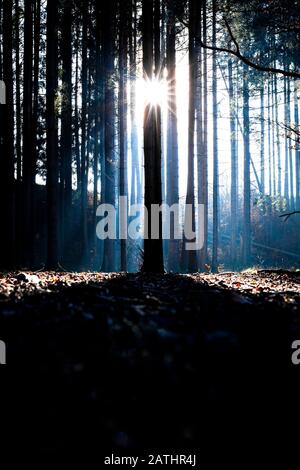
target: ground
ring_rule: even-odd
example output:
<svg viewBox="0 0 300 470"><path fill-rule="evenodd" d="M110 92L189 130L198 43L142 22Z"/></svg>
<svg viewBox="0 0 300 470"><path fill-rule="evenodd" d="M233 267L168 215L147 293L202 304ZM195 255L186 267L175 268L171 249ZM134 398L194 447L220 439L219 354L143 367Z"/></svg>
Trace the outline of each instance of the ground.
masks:
<svg viewBox="0 0 300 470"><path fill-rule="evenodd" d="M297 378L300 371L291 361L291 343L300 337L300 273L277 271L253 272L238 274L230 273L162 276L135 274L65 273L12 273L0 275L0 337L7 345L7 366L0 366L1 388L1 424L6 422L6 438L18 448L46 457L60 451L75 453L97 454L99 461L109 452L130 454L150 451L179 452L186 450L208 455L211 462L224 448L229 458L236 447L244 446L253 453L262 446L266 449L265 435L272 436L272 450L287 428L278 425L296 406L300 389Z"/></svg>

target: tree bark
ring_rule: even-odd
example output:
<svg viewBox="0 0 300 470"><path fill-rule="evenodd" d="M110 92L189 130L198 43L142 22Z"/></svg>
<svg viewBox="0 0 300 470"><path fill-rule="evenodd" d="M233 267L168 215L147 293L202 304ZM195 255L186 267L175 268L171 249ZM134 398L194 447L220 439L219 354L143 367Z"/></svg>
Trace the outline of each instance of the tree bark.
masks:
<svg viewBox="0 0 300 470"><path fill-rule="evenodd" d="M168 5L167 18L167 31L166 54L166 62L168 74L168 112L167 135L167 203L170 207L174 204L179 204L179 183L178 140L177 117L176 90L176 25L174 11ZM168 269L173 272L179 270L179 241L174 239L174 232L175 226L179 224L179 220L174 213L171 219L170 231L171 237L168 246Z"/></svg>
<svg viewBox="0 0 300 470"><path fill-rule="evenodd" d="M248 67L244 65L243 72L243 115L244 137L244 190L243 213L243 263L245 267L249 266L251 257L251 199L250 176L250 127L249 104L249 97L248 74Z"/></svg>
<svg viewBox="0 0 300 470"><path fill-rule="evenodd" d="M156 204L161 205L162 201L161 160L161 131L160 127L161 121L161 111L159 105L154 106L147 104L144 114L144 155L145 177L145 204L148 214L148 219L145 213L145 225L148 229L148 237L144 241L144 257L142 270L145 272L157 272L161 273L164 271L163 256L162 229L162 222L161 213L159 217L158 239L153 239L151 236L153 222L151 214L152 205ZM142 6L143 49L143 62L144 76L145 80L153 80L153 66L157 66L158 56L158 51L156 50L154 55L154 21L153 0L144 0ZM154 65L154 56L157 62ZM157 49L159 45L155 44Z"/></svg>
<svg viewBox="0 0 300 470"><path fill-rule="evenodd" d="M24 72L23 95L23 180L22 184L23 188L23 221L24 233L23 237L24 241L23 250L23 263L27 268L31 268L33 264L33 196L35 181L35 157L33 125L33 109L32 105L33 101L33 0L28 0L25 4L24 31Z"/></svg>
<svg viewBox="0 0 300 470"><path fill-rule="evenodd" d="M5 20L3 23L3 77L6 87L6 104L0 104L1 122L1 139L0 168L0 197L2 212L3 227L1 231L0 250L0 265L1 269L10 269L14 267L15 261L15 196L14 173L14 150L13 143L14 121L13 84L13 64L12 60L13 40L13 20L12 16L13 10L13 5L11 0L5 0L3 3L3 17Z"/></svg>
<svg viewBox="0 0 300 470"><path fill-rule="evenodd" d="M237 269L237 242L238 234L237 229L238 207L238 159L236 115L235 104L236 104L233 77L233 67L232 60L228 59L229 93L230 119L231 164L231 263L233 271Z"/></svg>
<svg viewBox="0 0 300 470"><path fill-rule="evenodd" d="M116 5L116 0L112 0L104 6L103 21L102 32L103 30L103 52L105 80L104 87L104 147L105 159L103 171L104 195L104 203L115 206L115 158L114 154L115 146L115 103L114 80L114 64L115 42L115 27ZM107 272L115 270L115 241L110 239L106 238L104 242L104 252L102 270Z"/></svg>
<svg viewBox="0 0 300 470"><path fill-rule="evenodd" d="M58 240L58 166L57 139L57 120L55 104L57 81L57 0L48 0L47 5L47 50L46 65L47 79L46 88L47 96L46 117L47 139L47 204L48 226L48 232L46 269L51 270L57 269L59 261Z"/></svg>
<svg viewBox="0 0 300 470"><path fill-rule="evenodd" d="M62 99L61 122L61 159L62 177L63 197L61 202L63 207L62 213L63 227L63 254L64 258L68 252L68 247L71 240L71 231L75 229L72 224L71 214L72 204L72 0L64 0L63 10L62 33Z"/></svg>
<svg viewBox="0 0 300 470"><path fill-rule="evenodd" d="M217 92L218 94L217 85L217 59L216 52L214 49L213 54L213 77L212 81L213 109L213 236L212 259L212 263L211 268L213 272L217 272L218 268L218 256L219 234L219 173L218 150L218 111ZM212 33L213 37L213 44L215 47L216 41L216 19L217 7L216 0L213 0L213 29Z"/></svg>
<svg viewBox="0 0 300 470"><path fill-rule="evenodd" d="M127 14L129 6L125 0L121 0L119 3L120 25L119 38L119 74L120 78L119 89L119 140L120 156L119 179L119 193L120 197L124 197L128 195L127 182L127 63L128 41L128 33ZM125 238L121 237L120 243L121 259L121 271L127 271L127 244ZM121 217L126 214L120 214ZM121 222L124 223L125 219Z"/></svg>

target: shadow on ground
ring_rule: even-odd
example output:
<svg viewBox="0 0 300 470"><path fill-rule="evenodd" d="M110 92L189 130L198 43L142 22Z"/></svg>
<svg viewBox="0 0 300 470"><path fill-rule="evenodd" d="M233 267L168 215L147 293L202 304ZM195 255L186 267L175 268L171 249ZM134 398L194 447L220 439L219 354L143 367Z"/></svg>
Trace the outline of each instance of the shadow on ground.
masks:
<svg viewBox="0 0 300 470"><path fill-rule="evenodd" d="M95 455L101 468L102 457L110 453L130 455L151 451L176 452L192 451L212 461L218 457L231 459L239 448L245 450L245 459L262 449L267 457L276 447L285 431L282 421L297 400L298 392L295 369L291 364L289 323L293 315L298 314L298 305L270 301L266 296L240 295L235 291L211 286L197 278L171 275L162 276L128 275L121 274L99 281L59 287L52 292L37 291L19 298L2 299L0 303L0 335L7 343L7 365L0 367L2 400L1 405L1 422L5 424L7 445L24 452L46 458L57 453ZM267 446L266 436L272 440L272 449Z"/></svg>

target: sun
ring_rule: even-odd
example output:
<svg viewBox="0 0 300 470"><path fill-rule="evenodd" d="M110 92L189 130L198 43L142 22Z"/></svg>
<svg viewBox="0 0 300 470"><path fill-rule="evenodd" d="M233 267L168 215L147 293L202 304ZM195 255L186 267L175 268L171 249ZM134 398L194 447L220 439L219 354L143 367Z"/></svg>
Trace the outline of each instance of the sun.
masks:
<svg viewBox="0 0 300 470"><path fill-rule="evenodd" d="M160 79L151 79L153 80L146 79L140 80L138 84L138 97L142 98L145 106L150 105L154 107L158 106L163 107L163 106L167 100L168 94L168 88L166 80L164 78Z"/></svg>

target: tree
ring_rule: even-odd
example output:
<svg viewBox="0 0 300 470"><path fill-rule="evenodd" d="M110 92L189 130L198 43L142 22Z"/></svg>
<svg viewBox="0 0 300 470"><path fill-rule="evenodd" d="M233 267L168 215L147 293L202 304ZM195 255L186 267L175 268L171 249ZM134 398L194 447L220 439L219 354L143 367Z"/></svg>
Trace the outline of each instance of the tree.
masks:
<svg viewBox="0 0 300 470"><path fill-rule="evenodd" d="M103 55L105 80L104 85L104 151L105 155L104 168L102 168L104 185L103 192L104 196L103 203L115 205L115 158L114 154L115 148L115 92L114 88L115 34L116 0L112 0L103 6L103 23L102 27L103 35ZM106 238L104 244L104 253L102 270L107 271L113 270L115 265L114 240Z"/></svg>
<svg viewBox="0 0 300 470"><path fill-rule="evenodd" d="M131 144L131 156L132 166L131 170L132 174L131 179L131 205L141 202L141 196L142 192L141 183L141 177L139 160L138 137L136 107L136 89L137 67L137 9L136 0L132 0L132 16L131 21L132 27L130 33L129 43L130 57L130 108L131 130L130 140Z"/></svg>
<svg viewBox="0 0 300 470"><path fill-rule="evenodd" d="M127 182L127 63L128 41L128 29L127 18L129 5L124 0L119 2L119 13L120 17L119 36L119 72L120 76L119 91L119 138L120 158L119 179L120 183L119 193L120 197L127 197L128 193ZM127 251L126 238L121 237L121 271L127 271ZM126 219L122 216L126 214L121 214L123 225Z"/></svg>
<svg viewBox="0 0 300 470"><path fill-rule="evenodd" d="M199 13L199 8L195 0L189 0L189 21L190 25L189 34L189 98L188 121L188 169L187 184L186 201L185 222L187 222L187 218L190 210L191 210L192 224L192 230L195 234L196 225L195 224L195 188L194 159L195 118L195 83L196 61L195 38L195 30ZM195 254L193 251L187 251L184 243L183 252L184 268L190 272L197 271L197 262Z"/></svg>
<svg viewBox="0 0 300 470"><path fill-rule="evenodd" d="M62 63L62 94L61 117L61 147L60 151L61 165L61 183L63 190L63 197L61 203L63 208L62 212L63 228L63 241L62 245L64 254L65 254L71 239L70 233L74 227L72 223L71 213L72 205L72 12L72 0L64 0L63 8L62 29L62 41L61 45Z"/></svg>
<svg viewBox="0 0 300 470"><path fill-rule="evenodd" d="M166 191L167 199L167 203L170 207L174 204L179 204L179 194L178 141L177 118L176 89L176 23L174 13L168 1L167 18L167 30L166 53L166 63L168 74L168 113L167 136L167 186ZM171 237L168 246L168 270L173 271L178 270L179 256L179 245L174 236L174 227L180 223L176 218L176 213L171 217L170 232Z"/></svg>
<svg viewBox="0 0 300 470"><path fill-rule="evenodd" d="M23 201L24 205L23 212L24 220L23 224L24 228L24 246L23 261L27 267L31 267L33 263L31 247L33 243L33 198L35 178L35 157L33 137L33 110L32 106L33 100L33 78L32 74L33 66L33 2L30 0L25 3L24 38L24 74L23 97Z"/></svg>
<svg viewBox="0 0 300 470"><path fill-rule="evenodd" d="M161 205L162 201L161 162L161 127L160 106L149 103L146 107L144 114L144 154L145 176L145 207L147 211L145 215L145 225L148 230L149 237L144 239L144 259L142 268L144 272L164 272L163 255L162 232L162 218L160 212L159 216L158 239L154 239L151 235L153 226L152 211L152 205ZM156 41L154 52L154 9L153 0L144 0L142 6L143 57L143 63L144 79L151 81L154 77L153 73L154 63L154 56L158 61L159 51L159 46Z"/></svg>
<svg viewBox="0 0 300 470"><path fill-rule="evenodd" d="M213 236L212 259L212 264L211 268L213 272L216 272L218 268L218 255L219 233L219 173L218 150L218 120L217 75L217 60L216 51L214 48L212 57L213 65L212 92L213 106ZM216 26L217 4L216 0L213 0L213 13L212 36L213 47L216 47Z"/></svg>
<svg viewBox="0 0 300 470"><path fill-rule="evenodd" d="M47 252L46 269L51 270L57 269L59 261L59 253L58 249L59 245L58 216L58 163L57 140L57 116L55 104L57 83L57 15L58 11L57 0L48 0L47 5L47 56L46 60L47 76L47 81L46 85L47 97L46 122L47 130L47 220L48 225L47 236Z"/></svg>
<svg viewBox="0 0 300 470"><path fill-rule="evenodd" d="M14 146L13 137L14 117L13 94L13 61L12 57L13 21L12 17L13 7L11 0L5 0L3 3L3 17L5 20L3 23L3 77L6 87L6 104L0 104L1 122L1 142L2 140L0 159L0 176L1 180L0 189L0 195L3 224L3 228L1 232L0 265L2 269L9 269L14 266L15 258L15 198L14 175Z"/></svg>
<svg viewBox="0 0 300 470"><path fill-rule="evenodd" d="M232 61L230 58L228 62L229 96L230 116L230 131L231 153L231 261L233 270L237 269L237 244L238 232L237 228L238 216L238 150L236 122L236 103L233 76L233 66Z"/></svg>
<svg viewBox="0 0 300 470"><path fill-rule="evenodd" d="M80 174L80 185L81 207L81 222L80 226L81 230L81 262L84 267L87 261L88 245L87 222L87 193L89 156L87 150L88 133L87 130L88 94L88 32L89 10L89 2L88 2L82 6L82 65L81 72L82 94L81 119L81 134L80 157L80 165L81 169Z"/></svg>
<svg viewBox="0 0 300 470"><path fill-rule="evenodd" d="M199 96L200 103L198 104L197 123L197 137L198 159L198 204L202 204L204 207L204 213L203 228L204 232L203 237L204 240L203 247L200 251L199 266L201 270L204 270L207 263L207 246L208 242L207 238L208 232L208 148L207 139L208 131L207 127L208 123L208 93L207 58L207 53L205 49L199 48L199 43L196 43L198 52L198 62L199 66L198 70ZM197 35L202 35L205 42L206 42L207 30L207 17L206 0L202 0L202 17L199 26Z"/></svg>
<svg viewBox="0 0 300 470"><path fill-rule="evenodd" d="M251 198L250 175L250 128L249 105L249 88L248 77L249 69L245 64L243 67L243 120L244 134L243 138L244 142L244 186L243 217L243 262L244 266L249 266L251 254Z"/></svg>

